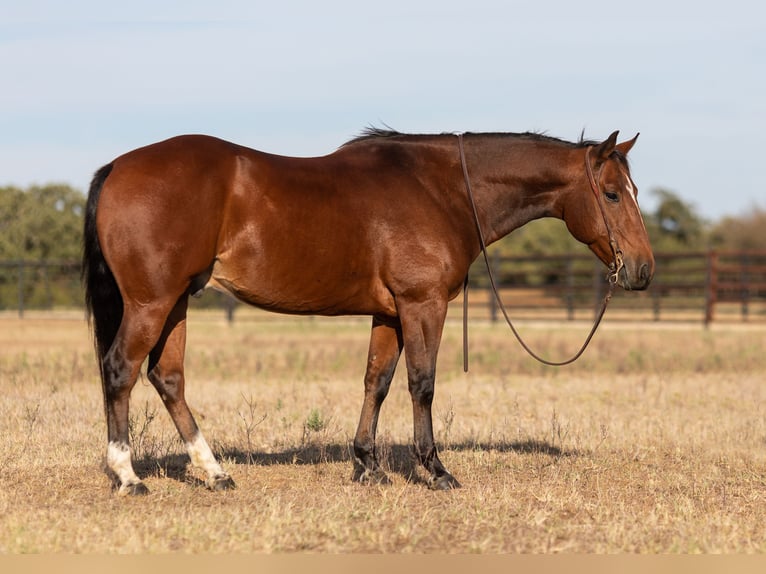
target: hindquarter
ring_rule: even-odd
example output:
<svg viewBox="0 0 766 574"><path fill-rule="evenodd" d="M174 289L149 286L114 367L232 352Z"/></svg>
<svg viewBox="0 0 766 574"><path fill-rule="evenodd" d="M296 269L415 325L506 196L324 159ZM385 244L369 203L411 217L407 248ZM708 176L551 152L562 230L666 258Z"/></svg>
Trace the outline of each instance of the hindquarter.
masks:
<svg viewBox="0 0 766 574"><path fill-rule="evenodd" d="M141 302L150 301L174 289L178 297L188 286L191 278L210 266L214 258L228 191L233 177L233 158L211 142L192 140L186 142L171 140L132 152L115 160L112 171L104 185L99 202L96 222L99 239L105 258L119 285L124 297Z"/></svg>

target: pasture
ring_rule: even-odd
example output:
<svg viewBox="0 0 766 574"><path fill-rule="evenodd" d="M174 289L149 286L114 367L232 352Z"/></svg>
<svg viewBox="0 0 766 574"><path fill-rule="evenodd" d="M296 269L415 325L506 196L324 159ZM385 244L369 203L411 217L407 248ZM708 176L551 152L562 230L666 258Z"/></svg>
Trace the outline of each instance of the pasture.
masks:
<svg viewBox="0 0 766 574"><path fill-rule="evenodd" d="M117 497L102 470L106 436L101 390L89 333L81 315L0 316L0 552L155 553L163 552L484 553L761 553L766 551L766 326L713 324L707 331L697 324L609 322L609 313L585 356L569 367L544 367L525 355L504 325L471 321L469 374L462 373L461 325L449 319L440 349L434 407L435 434L443 462L464 487L447 493L427 490L423 469L411 458L412 410L402 359L381 415L377 445L392 485L364 486L351 482L351 442L361 408L369 319L293 318L243 310L231 326L220 315L197 311L190 315L187 361L187 398L213 450L237 483L236 491L208 492L192 468L163 405L146 379L139 382L131 398L131 436L137 471L151 491L148 497ZM576 349L589 328L585 323L519 322L527 341L548 358L563 358Z"/></svg>

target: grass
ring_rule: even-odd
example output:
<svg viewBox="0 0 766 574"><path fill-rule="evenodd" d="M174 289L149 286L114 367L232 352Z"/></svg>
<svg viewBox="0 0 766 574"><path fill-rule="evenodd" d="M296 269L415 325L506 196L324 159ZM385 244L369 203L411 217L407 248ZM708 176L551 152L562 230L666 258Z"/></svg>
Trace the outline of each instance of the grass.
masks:
<svg viewBox="0 0 766 574"><path fill-rule="evenodd" d="M148 497L131 499L114 496L101 469L105 438L101 389L86 327L80 318L0 317L0 553L77 552L88 553L229 552L566 553L763 553L766 549L766 432L764 326L688 325L605 323L582 359L567 368L544 367L527 358L503 326L472 322L469 374L462 373L460 323L448 323L440 354L433 422L443 461L464 487L454 492L431 492L411 455L412 413L402 362L381 415L378 443L391 486L362 486L352 483L350 445L359 415L369 320L299 319L243 313L232 327L216 316L198 312L191 316L187 360L187 397L208 440L239 488L215 494L202 488L162 404L147 381L140 381L132 395L131 430L137 471L152 492ZM533 347L555 360L574 351L588 328L584 324L528 323L520 325Z"/></svg>

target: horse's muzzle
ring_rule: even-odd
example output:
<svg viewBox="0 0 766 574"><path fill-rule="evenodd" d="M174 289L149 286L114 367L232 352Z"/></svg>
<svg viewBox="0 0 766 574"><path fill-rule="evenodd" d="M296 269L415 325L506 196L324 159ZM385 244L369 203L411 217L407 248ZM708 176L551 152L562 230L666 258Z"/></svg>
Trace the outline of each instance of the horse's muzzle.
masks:
<svg viewBox="0 0 766 574"><path fill-rule="evenodd" d="M626 290L645 290L650 284L654 274L654 260L647 262L639 262L635 264L626 263L619 273L617 282L619 286Z"/></svg>

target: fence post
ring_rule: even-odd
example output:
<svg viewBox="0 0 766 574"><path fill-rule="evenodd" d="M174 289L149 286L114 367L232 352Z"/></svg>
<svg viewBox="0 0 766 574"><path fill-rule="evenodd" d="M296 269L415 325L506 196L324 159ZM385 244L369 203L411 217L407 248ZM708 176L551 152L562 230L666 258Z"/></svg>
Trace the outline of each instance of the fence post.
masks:
<svg viewBox="0 0 766 574"><path fill-rule="evenodd" d="M18 263L18 314L19 318L23 318L24 314L24 261L19 260Z"/></svg>
<svg viewBox="0 0 766 574"><path fill-rule="evenodd" d="M40 269L42 277L44 284L45 295L48 309L53 309L53 294L51 289L49 273L49 267L53 264L50 262L44 261L40 263Z"/></svg>
<svg viewBox="0 0 766 574"><path fill-rule="evenodd" d="M227 322L231 325L234 320L234 312L236 305L236 300L232 297L224 294L224 304Z"/></svg>
<svg viewBox="0 0 766 574"><path fill-rule="evenodd" d="M714 318L714 308L718 292L717 283L717 270L718 256L717 252L713 250L709 250L706 256L707 262L707 268L705 286L705 311L704 324L707 329Z"/></svg>
<svg viewBox="0 0 766 574"><path fill-rule="evenodd" d="M742 253L740 259L740 287L741 307L742 321L747 323L749 312L749 293L750 289L749 282L749 269L750 261L747 253Z"/></svg>
<svg viewBox="0 0 766 574"><path fill-rule="evenodd" d="M601 301L604 296L603 290L602 269L602 265L598 260L594 266L593 280L595 296L594 299L594 318L598 316Z"/></svg>
<svg viewBox="0 0 766 574"><path fill-rule="evenodd" d="M566 281L567 288L566 295L566 300L568 319L570 321L574 320L575 311L574 310L574 263L572 258L567 258L566 269L567 274Z"/></svg>
<svg viewBox="0 0 766 574"><path fill-rule="evenodd" d="M660 259L658 255L655 258L656 263L654 279L652 280L651 289L650 287L653 313L653 320L656 322L660 321L661 299L661 275L663 274L657 272L660 267Z"/></svg>
<svg viewBox="0 0 766 574"><path fill-rule="evenodd" d="M488 280L488 295L490 310L490 318L493 323L497 321L498 308L497 307L497 302L491 286L491 281ZM494 276L497 278L499 266L499 255L496 251L490 259L490 263ZM501 288L498 284L498 290ZM497 296L500 296L499 291Z"/></svg>

